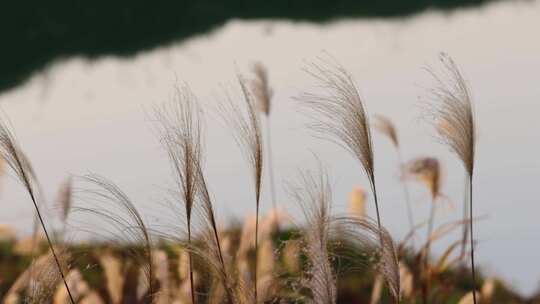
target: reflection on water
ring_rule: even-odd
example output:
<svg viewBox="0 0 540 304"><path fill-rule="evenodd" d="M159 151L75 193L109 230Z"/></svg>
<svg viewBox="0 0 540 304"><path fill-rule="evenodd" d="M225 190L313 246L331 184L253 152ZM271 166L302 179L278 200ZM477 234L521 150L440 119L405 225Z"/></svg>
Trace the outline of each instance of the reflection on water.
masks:
<svg viewBox="0 0 540 304"><path fill-rule="evenodd" d="M23 86L0 96L3 110L8 115L22 145L33 162L49 198L53 198L58 186L67 174L85 174L90 170L117 181L155 223L160 217L158 205L163 200L163 189L172 183L165 154L161 150L148 112L157 104L170 99L175 78L188 81L204 103L208 113L206 157L210 184L218 205L217 210L221 218L240 215L239 211L251 210L250 176L228 132L220 124L213 110L223 97L223 87L234 92L234 71L243 71L253 59L261 60L269 67L270 80L276 92L272 124L277 178L281 181L294 177L299 167L309 166L314 150L330 168L333 176L336 210L343 210L349 190L356 185L369 185L360 169L348 155L333 145L313 139L305 127L306 120L291 97L313 83L301 70L305 62L327 52L350 70L360 87L371 114L382 113L394 119L399 129L405 156L434 155L444 161L445 183L443 190L450 200L438 216L439 222L460 217L463 172L458 161L445 150L433 142L428 127L418 120L418 98L430 82L422 67L436 63L437 53L443 50L451 54L462 67L473 89L480 131L478 150L475 213L488 215L487 219L477 224L478 259L487 273L500 275L524 292L533 291L540 275L531 269L540 254L537 238L540 191L536 184L540 177L538 119L540 88L537 83L540 66L540 41L533 38L540 25L540 2L495 3L478 10L462 10L450 15L431 12L406 20L349 20L320 25L282 21L232 21L209 35L194 37L183 42L146 52L130 59L105 58L90 63L82 59L72 59L58 63ZM395 166L396 158L389 143L378 135L375 139L377 179L381 192L381 213L390 231L398 238L402 236L407 223ZM0 213L0 222L13 225L22 231L30 231L32 210L24 194L12 179L2 181L2 203L9 212ZM414 188L413 196L418 216L427 216L429 196L419 188ZM286 194L280 189L281 204L290 208ZM264 192L262 206L267 209L269 194Z"/></svg>
<svg viewBox="0 0 540 304"><path fill-rule="evenodd" d="M78 55L93 57L105 55L132 55L138 52L207 32L233 18L251 19L260 18L273 18L312 21L321 21L343 17L397 17L407 15L427 9L448 9L466 6L477 6L490 0L402 0L396 1L316 0L291 1L285 0L260 1L225 0L219 1L202 0L194 1L162 1L150 4L146 1L93 1L91 5L84 5L68 0L60 0L53 3L37 2L30 6L25 3L14 1L2 4L0 8L0 35L2 42L0 53L0 91L22 83L36 70L42 69L48 62L67 56Z"/></svg>

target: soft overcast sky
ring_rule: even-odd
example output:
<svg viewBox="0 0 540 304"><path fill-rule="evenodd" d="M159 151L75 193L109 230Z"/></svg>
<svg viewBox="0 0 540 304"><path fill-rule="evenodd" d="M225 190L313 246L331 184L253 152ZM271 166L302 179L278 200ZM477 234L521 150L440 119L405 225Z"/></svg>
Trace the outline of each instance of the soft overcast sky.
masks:
<svg viewBox="0 0 540 304"><path fill-rule="evenodd" d="M368 183L357 162L336 146L311 137L297 103L291 98L314 84L302 70L306 63L328 53L348 69L355 78L371 114L383 114L394 120L399 129L405 157L433 155L445 163L444 192L453 203L443 203L437 218L440 222L460 217L464 172L458 160L435 142L429 127L419 120L419 104L431 82L423 67L438 66L437 54L446 51L458 62L472 87L479 126L479 136L475 185L475 213L488 218L477 223L476 234L479 241L477 260L487 274L499 275L522 292L532 292L540 281L538 230L540 163L539 157L540 41L537 37L540 26L540 1L495 3L486 7L447 14L429 13L405 20L347 20L322 25L267 21L255 22L233 21L210 34L144 53L130 59L104 58L91 62L78 58L57 62L23 86L0 95L0 106L10 121L21 144L33 163L50 201L54 199L59 184L70 174L99 173L117 182L136 202L151 221L156 221L164 210L159 203L164 198L164 191L172 182L166 156L161 148L151 121L152 108L170 99L176 79L188 81L208 112L206 155L207 171L221 221L255 211L249 172L229 132L220 122L215 110L217 103L224 101L224 89L239 97L235 81L235 71L245 72L253 60L260 60L268 66L275 93L272 117L274 159L280 205L294 214L295 210L282 187L284 181L294 179L299 168L313 167L312 153L319 155L330 171L334 187L336 211L344 210L350 189L357 185L367 187ZM388 140L376 134L374 140L383 222L398 241L408 228L400 185L397 180L396 156ZM0 222L14 226L22 233L30 232L32 219L31 205L24 193L10 178L2 181L1 203L7 206L0 215ZM412 184L417 219L428 215L429 197L422 187ZM268 193L263 191L263 210L269 206ZM452 237L434 247L439 254ZM371 202L367 212L374 212Z"/></svg>

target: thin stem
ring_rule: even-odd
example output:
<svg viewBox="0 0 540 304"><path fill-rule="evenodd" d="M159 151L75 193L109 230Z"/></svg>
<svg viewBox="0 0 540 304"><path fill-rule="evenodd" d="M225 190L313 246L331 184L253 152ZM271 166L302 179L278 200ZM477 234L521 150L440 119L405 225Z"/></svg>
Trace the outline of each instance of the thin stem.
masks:
<svg viewBox="0 0 540 304"><path fill-rule="evenodd" d="M149 265L148 273L149 279L149 293L150 301L153 302L154 293L153 270L153 255L151 249L151 245L149 241L148 235L145 232L146 245L146 249L148 253Z"/></svg>
<svg viewBox="0 0 540 304"><path fill-rule="evenodd" d="M469 179L469 212L470 216L469 220L470 228L470 238L471 254L470 252L471 258L471 265L473 285L473 291L472 289L473 297L473 303L475 304L477 303L476 294L476 281L475 266L474 255L473 224L473 189L472 187L473 181L472 174Z"/></svg>
<svg viewBox="0 0 540 304"><path fill-rule="evenodd" d="M271 134L270 121L270 117L268 114L266 117L266 127L267 139L266 146L267 144L268 162L268 170L270 186L270 190L272 205L272 207L276 213L277 211L277 203L276 198L274 178L273 165L273 160L271 144ZM279 222L276 217L275 223L277 231L280 231Z"/></svg>
<svg viewBox="0 0 540 304"><path fill-rule="evenodd" d="M435 205L435 198L433 198L431 204L430 212L430 216L428 220L428 226L426 242L426 246L424 259L425 283L424 299L424 303L428 303L427 301L429 297L430 282L429 260L431 241L430 239L432 234L436 206Z"/></svg>
<svg viewBox="0 0 540 304"><path fill-rule="evenodd" d="M258 298L257 285L257 280L258 260L258 233L259 213L259 204L257 201L256 212L255 235L255 262L254 269L255 267L254 274L254 294L255 302L253 303L257 303Z"/></svg>
<svg viewBox="0 0 540 304"><path fill-rule="evenodd" d="M195 302L195 292L194 285L193 270L192 257L191 250L188 252L189 262L189 266L190 284L191 296L192 304L196 303ZM188 220L188 246L191 248L191 235L190 220Z"/></svg>
<svg viewBox="0 0 540 304"><path fill-rule="evenodd" d="M376 187L374 179L373 179L372 183L372 187L374 198L376 210L377 222L379 232L379 236L381 247L381 251L382 251L384 247L382 231L382 227L379 209L378 203L378 199L377 194Z"/></svg>
<svg viewBox="0 0 540 304"><path fill-rule="evenodd" d="M468 186L469 182L469 177L467 173L465 176L464 188L463 209L463 221L465 221L469 216L468 211L469 199L471 194L469 192L470 190ZM468 238L469 228L467 224L463 225L462 238L461 254L459 256L464 257L466 253L466 249Z"/></svg>

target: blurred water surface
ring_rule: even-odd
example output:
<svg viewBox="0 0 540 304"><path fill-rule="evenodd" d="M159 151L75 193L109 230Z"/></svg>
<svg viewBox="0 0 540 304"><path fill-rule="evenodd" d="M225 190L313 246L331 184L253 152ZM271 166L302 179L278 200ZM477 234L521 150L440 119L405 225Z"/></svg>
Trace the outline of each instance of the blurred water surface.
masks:
<svg viewBox="0 0 540 304"><path fill-rule="evenodd" d="M463 69L473 91L479 128L475 197L475 214L488 216L475 229L479 244L477 259L486 273L500 276L524 293L532 292L537 287L540 277L537 260L540 255L538 214L540 191L537 184L540 179L539 112L540 40L536 38L540 24L540 1L525 2L497 2L478 9L462 9L450 13L428 12L406 19L349 19L321 25L283 21L231 21L210 33L146 52L129 59L108 57L90 61L78 58L59 61L21 86L0 95L3 112L9 119L22 146L32 161L52 206L58 185L70 174L80 175L92 172L111 178L131 196L152 224L167 222L164 190L173 184L165 154L161 148L151 115L154 107L172 98L174 84L181 80L190 84L207 111L206 164L209 181L222 222L255 210L249 172L232 138L215 113L217 103L225 101L224 90L240 97L235 81L235 71L246 73L251 62L261 60L269 69L271 83L275 91L272 116L274 159L280 205L292 214L299 214L282 187L285 181L295 179L298 169L313 167L313 151L326 163L333 178L335 212L345 211L349 190L356 184L368 188L368 182L355 160L335 145L313 138L305 125L309 121L300 113L301 108L292 97L313 86L313 80L301 69L319 57L332 56L350 71L361 90L370 114L383 114L394 120L399 130L405 157L435 155L445 163L444 192L451 203L442 203L436 220L440 222L458 218L461 214L463 171L458 160L434 141L429 127L419 119L421 99L432 82L423 67L436 65L439 51L449 52ZM396 154L388 140L375 133L376 167L383 222L398 240L404 236L408 226L396 164ZM32 205L12 177L2 179L0 222L15 226L22 234L31 231ZM426 218L429 210L429 196L423 188L412 183L416 219ZM265 182L262 205L264 211L271 205ZM449 237L434 248L438 254L453 237ZM374 209L371 203L368 212L373 215Z"/></svg>

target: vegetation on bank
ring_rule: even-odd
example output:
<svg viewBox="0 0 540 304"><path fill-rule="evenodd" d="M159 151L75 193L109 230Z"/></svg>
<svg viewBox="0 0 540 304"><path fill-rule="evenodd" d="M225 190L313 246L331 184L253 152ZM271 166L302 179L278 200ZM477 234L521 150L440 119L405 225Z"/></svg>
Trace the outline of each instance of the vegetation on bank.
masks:
<svg viewBox="0 0 540 304"><path fill-rule="evenodd" d="M358 92L356 83L346 69L329 58L319 60L306 67L306 73L316 81L316 87L295 97L311 120L310 128L320 137L340 145L354 156L358 168L366 174L376 210L374 219L366 214L366 195L360 187L351 193L349 212L342 214L335 213L330 177L319 160L317 168L305 168L286 182L290 205L276 205L268 215L260 214L262 179L269 178L270 193L275 193L270 132L274 93L265 67L261 63L254 65L252 76L238 75L238 87L241 97L237 100L226 94L220 110L234 137L248 169L246 177L236 177L239 189L251 192L254 217L248 217L240 224L222 227L213 206L218 197L212 195L206 180L204 161L204 113L195 95L186 84L175 86L175 99L155 109L155 126L169 159L175 187L164 192L167 206L155 206L161 217L159 221L150 221L140 212L132 199L110 180L95 174L70 179L61 187L57 200L61 229L51 224L37 175L13 133L4 123L0 123L0 152L3 160L26 191L36 214L34 232L28 239L18 241L7 233L0 246L0 288L4 303L319 303L324 304L345 303L535 303L521 298L497 279L483 277L474 262L475 237L473 227L478 218L473 215L473 191L483 191L473 188L476 138L476 121L468 85L454 61L447 54L441 54L442 69L430 71L436 83L428 93L431 100L426 106L424 116L435 129L437 135L462 164L467 180L464 186L463 215L456 221L445 223L437 222L437 208L444 196L441 192L441 173L439 161L432 157L421 157L400 161L399 165L410 226L404 239L395 239L385 228L385 215L380 213L377 193L386 189L377 186L372 137L375 130L390 139L398 153L402 144L397 129L388 118L380 116L372 123L365 103ZM428 219L418 219L411 205L408 186L411 181L422 184L431 196L431 211ZM456 230L461 230L460 236L437 258L430 254L431 245ZM69 232L86 231L98 242L87 244L69 243ZM284 210L301 209L303 220L289 221Z"/></svg>

